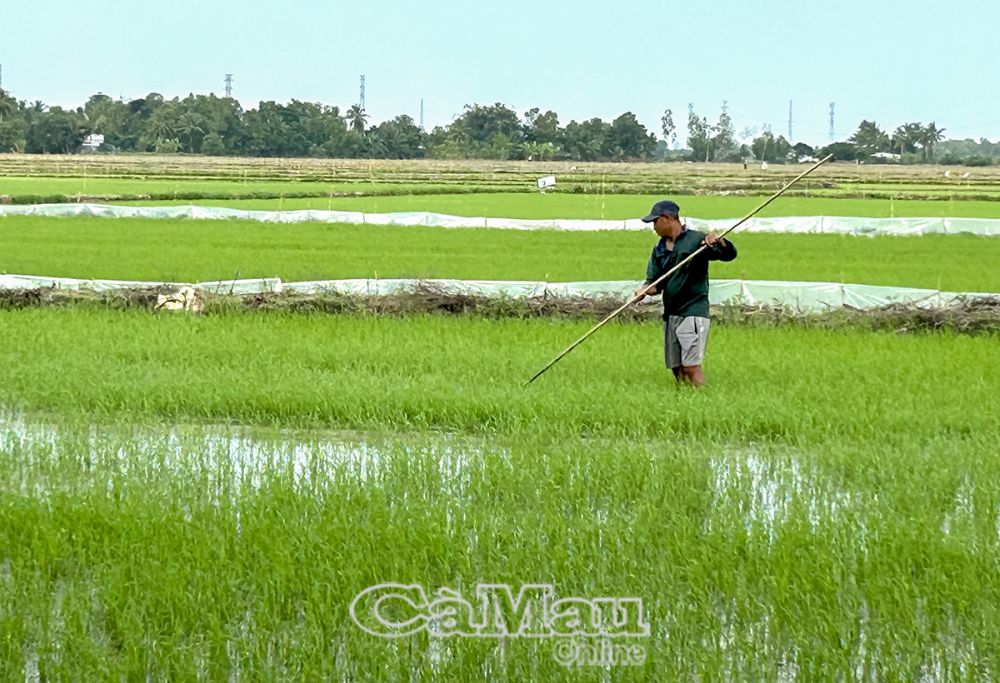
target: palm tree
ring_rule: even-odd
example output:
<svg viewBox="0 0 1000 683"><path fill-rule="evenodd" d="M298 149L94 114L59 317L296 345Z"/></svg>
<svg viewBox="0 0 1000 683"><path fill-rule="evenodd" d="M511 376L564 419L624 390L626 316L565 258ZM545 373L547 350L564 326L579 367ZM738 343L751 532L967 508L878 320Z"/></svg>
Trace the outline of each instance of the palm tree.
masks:
<svg viewBox="0 0 1000 683"><path fill-rule="evenodd" d="M915 152L917 144L923 135L924 129L920 124L911 122L899 126L894 132L892 138L892 143L893 149L899 148L899 154L902 155L907 152Z"/></svg>
<svg viewBox="0 0 1000 683"><path fill-rule="evenodd" d="M156 116L155 114L149 124L149 130L154 140L164 140L172 138L175 132L173 124L164 116Z"/></svg>
<svg viewBox="0 0 1000 683"><path fill-rule="evenodd" d="M922 148L924 160L933 160L933 149L935 144L943 140L943 132L946 130L942 128L937 128L935 122L932 122L924 127L920 136L920 143Z"/></svg>
<svg viewBox="0 0 1000 683"><path fill-rule="evenodd" d="M366 121L368 120L368 116L358 103L350 107L345 117L353 131L362 132L365 130Z"/></svg>
<svg viewBox="0 0 1000 683"><path fill-rule="evenodd" d="M201 126L203 119L199 114L190 111L182 114L178 120L177 130L179 134L187 138L187 151L194 152L193 140L196 134L204 134L204 130Z"/></svg>
<svg viewBox="0 0 1000 683"><path fill-rule="evenodd" d="M0 123L2 123L5 116L9 115L15 111L17 107L16 101L4 90L0 89Z"/></svg>

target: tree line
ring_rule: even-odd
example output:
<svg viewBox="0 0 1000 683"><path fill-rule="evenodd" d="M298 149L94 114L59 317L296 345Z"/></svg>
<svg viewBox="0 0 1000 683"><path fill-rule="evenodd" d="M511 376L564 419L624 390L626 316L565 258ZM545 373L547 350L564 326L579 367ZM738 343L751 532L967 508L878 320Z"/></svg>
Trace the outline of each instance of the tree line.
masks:
<svg viewBox="0 0 1000 683"><path fill-rule="evenodd" d="M521 115L503 103L467 105L450 124L425 131L407 114L371 126L368 114L357 104L346 108L293 100L286 104L266 100L245 111L236 99L200 94L168 99L157 93L128 101L96 93L83 106L72 109L19 100L0 89L0 152L75 153L91 133L105 136L102 151L143 152L272 157L390 158L475 158L509 160L637 161L648 160L684 160L706 162L766 161L780 163L807 156L832 154L839 160L870 160L877 152L899 153L905 161L935 162L935 148L951 144L935 124L906 123L890 134L866 120L848 140L817 148L773 134L769 129L736 131L726 103L714 124L688 105L686 147L680 148L672 110L664 110L657 136L628 111L609 122L597 117L562 125L556 112L533 108ZM981 153L988 159L1000 152L970 140L961 149L966 157ZM954 162L955 152L941 156L942 163Z"/></svg>
<svg viewBox="0 0 1000 683"><path fill-rule="evenodd" d="M962 164L976 166L987 166L1000 161L1000 143L993 143L984 137L979 140L944 140L944 130L933 123L910 122L901 125L891 132L884 130L874 121L863 120L854 134L845 142L834 143L825 149L837 159L850 160L864 160L881 155L892 155L890 158L906 163Z"/></svg>
<svg viewBox="0 0 1000 683"><path fill-rule="evenodd" d="M651 158L658 141L629 111L609 122L598 118L561 125L556 112L531 109L522 117L504 104L468 105L449 125L423 131L409 115L401 115L370 127L368 114L355 104L342 112L339 107L293 100L285 105L271 101L260 102L257 108L244 110L236 100L209 94L167 99L156 93L130 101L116 100L102 94L92 95L84 105L74 110L18 101L0 90L0 152L74 153L91 133L103 134L106 150L276 157L395 158L402 159L425 157L509 159L640 160Z"/></svg>
<svg viewBox="0 0 1000 683"><path fill-rule="evenodd" d="M994 144L985 138L978 140L944 140L944 130L934 123L907 122L891 132L881 129L875 121L863 120L856 131L846 140L815 147L803 142L793 144L781 135L776 136L766 126L762 131L746 128L739 137L750 142L738 143L732 120L724 102L718 120L713 124L695 112L693 106L689 106L687 148L683 156L688 160L712 162L762 161L780 163L808 157L823 157L830 155L839 161L960 164L984 166L1000 162L1000 142ZM667 109L662 120L664 138L674 135L672 113Z"/></svg>

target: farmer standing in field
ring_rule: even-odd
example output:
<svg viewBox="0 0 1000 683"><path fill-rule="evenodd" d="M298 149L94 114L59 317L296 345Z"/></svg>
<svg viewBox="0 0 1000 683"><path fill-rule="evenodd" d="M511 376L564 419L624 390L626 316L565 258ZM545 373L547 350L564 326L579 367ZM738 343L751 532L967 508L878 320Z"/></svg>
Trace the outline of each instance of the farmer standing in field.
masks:
<svg viewBox="0 0 1000 683"><path fill-rule="evenodd" d="M660 239L653 249L647 268L645 285L636 291L636 295L653 295L662 292L664 309L665 362L678 382L699 386L704 384L702 365L704 358L710 321L708 293L708 261L733 261L737 255L735 246L726 239L689 229L679 220L679 206L671 200L663 200L656 203L642 222L650 223ZM707 249L655 288L646 287L699 248L703 244L709 245Z"/></svg>

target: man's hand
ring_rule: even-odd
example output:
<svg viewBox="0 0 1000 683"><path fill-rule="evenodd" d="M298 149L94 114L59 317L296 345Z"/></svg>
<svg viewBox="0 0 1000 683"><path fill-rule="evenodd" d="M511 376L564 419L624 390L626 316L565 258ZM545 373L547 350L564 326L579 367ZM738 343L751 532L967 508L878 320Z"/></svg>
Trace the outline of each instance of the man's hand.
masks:
<svg viewBox="0 0 1000 683"><path fill-rule="evenodd" d="M635 290L635 296L639 298L640 301L647 296L656 294L656 290L655 287L651 287L648 285L644 285L639 288Z"/></svg>
<svg viewBox="0 0 1000 683"><path fill-rule="evenodd" d="M719 246L725 246L725 239L720 237L713 233L706 234L706 236L703 243L710 247Z"/></svg>

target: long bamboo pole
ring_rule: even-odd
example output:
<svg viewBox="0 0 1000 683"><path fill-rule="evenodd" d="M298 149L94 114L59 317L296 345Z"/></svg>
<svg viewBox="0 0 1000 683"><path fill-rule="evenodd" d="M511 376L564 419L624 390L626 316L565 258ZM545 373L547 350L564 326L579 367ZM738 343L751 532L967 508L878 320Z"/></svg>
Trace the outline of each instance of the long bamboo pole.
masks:
<svg viewBox="0 0 1000 683"><path fill-rule="evenodd" d="M686 258L644 288L636 295L589 330L560 353L528 380L526 386L532 383L554 365L620 313L646 296L646 292L665 280L696 257L709 246L704 244ZM831 159L833 155L828 155L787 183L774 194L718 236L721 239L751 218L781 195L793 185Z"/></svg>

